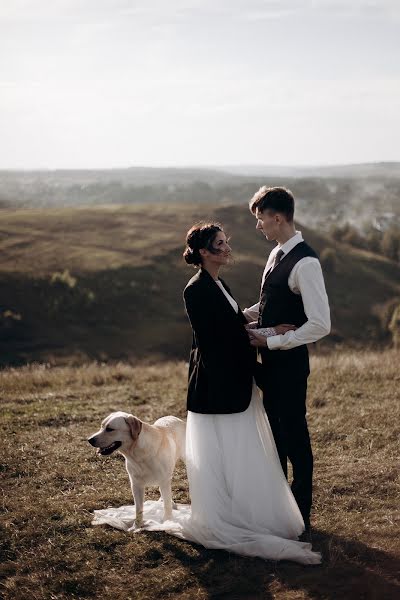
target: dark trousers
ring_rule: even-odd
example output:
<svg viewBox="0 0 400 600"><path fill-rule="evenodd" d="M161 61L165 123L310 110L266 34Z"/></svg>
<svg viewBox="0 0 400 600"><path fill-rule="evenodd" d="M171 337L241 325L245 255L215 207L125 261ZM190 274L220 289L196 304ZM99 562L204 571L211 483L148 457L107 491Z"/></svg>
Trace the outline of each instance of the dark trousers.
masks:
<svg viewBox="0 0 400 600"><path fill-rule="evenodd" d="M298 375L292 378L290 373L282 373L280 377L276 372L272 373L267 370L265 374L263 396L264 405L274 437L282 468L287 478L288 458L291 463L293 472L292 491L303 517L305 524L309 526L310 513L312 502L312 488L313 458L306 418L306 406L307 376Z"/></svg>

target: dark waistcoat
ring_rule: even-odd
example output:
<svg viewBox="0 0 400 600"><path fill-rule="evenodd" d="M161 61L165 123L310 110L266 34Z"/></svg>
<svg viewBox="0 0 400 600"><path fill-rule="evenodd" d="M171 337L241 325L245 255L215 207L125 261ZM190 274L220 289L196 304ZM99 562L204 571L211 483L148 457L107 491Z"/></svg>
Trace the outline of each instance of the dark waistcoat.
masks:
<svg viewBox="0 0 400 600"><path fill-rule="evenodd" d="M259 320L259 327L272 327L284 323L290 323L299 327L307 321L301 296L292 292L288 283L290 274L297 262L306 257L318 258L313 249L303 241L298 244L287 254L281 260L275 268L267 273L260 295ZM290 350L277 350L261 349L262 361L269 371L276 370L280 371L289 369L292 376L307 376L309 372L309 365L308 350L306 344Z"/></svg>

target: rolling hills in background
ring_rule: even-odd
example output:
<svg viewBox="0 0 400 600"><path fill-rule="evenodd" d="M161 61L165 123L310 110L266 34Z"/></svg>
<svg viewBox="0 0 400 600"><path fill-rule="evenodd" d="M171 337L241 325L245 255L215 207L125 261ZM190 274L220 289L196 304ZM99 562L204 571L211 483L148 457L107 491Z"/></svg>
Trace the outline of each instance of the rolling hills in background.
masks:
<svg viewBox="0 0 400 600"><path fill-rule="evenodd" d="M327 231L331 226L349 222L361 229L382 218L400 227L400 163L367 164L320 167L313 167L226 166L218 168L159 168L135 167L123 169L95 170L0 171L0 208L54 207L113 204L142 204L148 202L168 204L197 203L222 206L245 203L261 185L282 185L290 188L297 199L297 217L312 226Z"/></svg>
<svg viewBox="0 0 400 600"><path fill-rule="evenodd" d="M0 262L1 277L0 282L0 355L2 365L38 361L71 361L121 359L156 361L161 358L187 358L190 344L190 331L182 301L182 290L194 271L182 261L185 232L198 219L216 219L223 223L231 239L236 261L222 273L242 307L257 301L260 279L268 252L272 247L255 228L255 220L245 205L222 206L195 204L158 204L108 205L89 207L40 208L1 211ZM332 311L333 334L319 345L327 348L333 344L372 346L388 343L389 339L385 326L385 310L390 302L400 298L400 266L388 259L341 244L298 223L305 238L324 257L328 248L332 249L325 265L325 274Z"/></svg>

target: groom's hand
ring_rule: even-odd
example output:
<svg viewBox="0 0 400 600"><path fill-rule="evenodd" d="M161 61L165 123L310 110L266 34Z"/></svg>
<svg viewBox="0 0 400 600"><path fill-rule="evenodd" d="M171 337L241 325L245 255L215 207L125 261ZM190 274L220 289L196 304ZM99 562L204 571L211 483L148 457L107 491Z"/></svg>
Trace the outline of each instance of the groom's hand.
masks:
<svg viewBox="0 0 400 600"><path fill-rule="evenodd" d="M251 345L255 347L266 347L268 338L264 335L259 334L256 329L251 329L247 328L250 342ZM296 325L290 324L281 324L274 327L276 335L283 335L288 331L297 329Z"/></svg>
<svg viewBox="0 0 400 600"><path fill-rule="evenodd" d="M275 330L277 335L282 335L291 330L296 330L297 328L295 325L291 324L281 324L274 327Z"/></svg>
<svg viewBox="0 0 400 600"><path fill-rule="evenodd" d="M252 329L248 331L250 343L252 347L264 347L264 349L267 345L267 337L259 334L257 334L255 329Z"/></svg>

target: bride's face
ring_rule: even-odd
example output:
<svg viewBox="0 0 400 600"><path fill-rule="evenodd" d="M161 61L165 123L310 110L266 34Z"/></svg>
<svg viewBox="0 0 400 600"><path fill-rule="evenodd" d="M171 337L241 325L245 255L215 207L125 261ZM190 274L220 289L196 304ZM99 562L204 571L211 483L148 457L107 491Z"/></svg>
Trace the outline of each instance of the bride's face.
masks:
<svg viewBox="0 0 400 600"><path fill-rule="evenodd" d="M219 230L216 234L212 244L213 249L218 251L214 253L206 249L201 249L200 251L203 261L209 264L218 265L222 265L227 264L231 255L231 249L228 243L225 233Z"/></svg>

